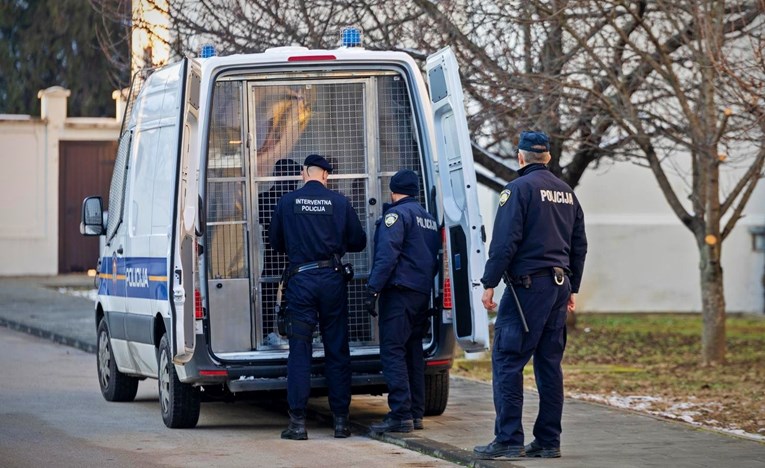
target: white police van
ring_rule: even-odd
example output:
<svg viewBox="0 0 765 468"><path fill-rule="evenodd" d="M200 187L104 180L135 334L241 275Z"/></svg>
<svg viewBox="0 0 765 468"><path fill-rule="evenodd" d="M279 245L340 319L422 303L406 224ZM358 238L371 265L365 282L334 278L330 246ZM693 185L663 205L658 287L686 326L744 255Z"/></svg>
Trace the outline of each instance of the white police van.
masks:
<svg viewBox="0 0 765 468"><path fill-rule="evenodd" d="M406 53L371 51L345 46L333 51L284 46L257 54L183 60L153 71L144 81L135 78L122 129L106 214L99 196L83 201L82 234L104 237L98 272L98 297L95 309L98 347L98 376L103 396L110 401L133 401L139 379L158 378L162 417L168 428L193 427L197 424L202 396L286 389L287 342L276 331L275 312L277 285L287 259L269 248L266 235L271 212L280 195L299 186L301 161L310 153L324 154L335 168L328 185L350 198L368 234L369 244L363 252L345 255L357 274L348 285L353 393L380 394L386 390L381 372L377 324L362 308L364 285L372 264L374 224L389 197L388 180L398 169L411 168L421 176L420 200L441 224L444 240L443 270L436 279L434 301L444 298L423 345L427 359L427 415L441 414L446 406L455 339L467 350L485 350L488 344L488 319L480 300L482 289L479 281L485 261L483 229L477 203L477 187L456 59L448 47L428 58L426 69L430 94L415 61ZM316 333L312 385L318 394L324 389L322 340Z"/></svg>

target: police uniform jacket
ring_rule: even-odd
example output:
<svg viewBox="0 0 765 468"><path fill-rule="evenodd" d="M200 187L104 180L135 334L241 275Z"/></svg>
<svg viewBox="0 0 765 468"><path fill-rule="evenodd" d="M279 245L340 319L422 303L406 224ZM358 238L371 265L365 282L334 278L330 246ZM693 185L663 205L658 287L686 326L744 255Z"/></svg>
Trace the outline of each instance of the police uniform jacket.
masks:
<svg viewBox="0 0 765 468"><path fill-rule="evenodd" d="M343 255L348 251L357 253L366 247L366 236L356 212L346 197L339 193L328 189L319 181L308 181L303 187L281 197L274 211L269 230L270 243L274 250L287 254L291 266L317 261L331 260L334 254Z"/></svg>
<svg viewBox="0 0 765 468"><path fill-rule="evenodd" d="M552 267L560 267L569 271L572 293L578 292L582 276L587 246L583 213L580 204L570 187L549 171L544 164L528 164L519 171L520 177L510 182L500 194L499 204L493 230L493 236L482 282L487 289L497 285L505 272L512 276L530 275Z"/></svg>
<svg viewBox="0 0 765 468"><path fill-rule="evenodd" d="M437 269L437 257L440 246L440 237L436 220L412 197L406 197L391 205L385 212L382 218L378 220L375 235L375 250L373 267L368 282L369 288L378 293L387 287L405 287L426 294L430 292L433 286L433 279Z"/></svg>

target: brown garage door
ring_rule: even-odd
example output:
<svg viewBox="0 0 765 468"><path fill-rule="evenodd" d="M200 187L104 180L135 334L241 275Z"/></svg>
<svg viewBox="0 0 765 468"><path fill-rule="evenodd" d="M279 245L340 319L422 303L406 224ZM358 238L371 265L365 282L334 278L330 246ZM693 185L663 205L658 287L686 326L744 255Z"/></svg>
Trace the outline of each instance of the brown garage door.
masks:
<svg viewBox="0 0 765 468"><path fill-rule="evenodd" d="M104 202L104 209L107 209L108 194L117 146L117 142L64 141L60 143L59 196L59 256L58 269L59 273L81 272L96 267L99 254L99 237L83 237L79 231L82 201L85 197L100 195Z"/></svg>

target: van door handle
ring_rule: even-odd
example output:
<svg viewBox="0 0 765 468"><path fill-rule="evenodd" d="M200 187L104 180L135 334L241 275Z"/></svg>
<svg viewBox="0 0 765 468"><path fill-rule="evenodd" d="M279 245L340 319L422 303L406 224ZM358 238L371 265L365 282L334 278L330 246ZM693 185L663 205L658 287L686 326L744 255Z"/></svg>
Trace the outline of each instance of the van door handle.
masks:
<svg viewBox="0 0 765 468"><path fill-rule="evenodd" d="M123 251L123 246L119 246L116 252L121 255L123 254L124 250Z"/></svg>

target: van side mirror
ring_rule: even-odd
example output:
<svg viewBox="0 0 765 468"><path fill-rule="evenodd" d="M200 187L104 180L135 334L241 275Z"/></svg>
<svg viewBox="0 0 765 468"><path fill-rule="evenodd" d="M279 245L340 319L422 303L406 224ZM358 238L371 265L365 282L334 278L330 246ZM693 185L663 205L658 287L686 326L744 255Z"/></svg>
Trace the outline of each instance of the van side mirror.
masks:
<svg viewBox="0 0 765 468"><path fill-rule="evenodd" d="M102 201L101 196L97 196L93 197L89 197L84 199L82 207L82 214L80 226L80 233L85 236L99 236L105 234Z"/></svg>

